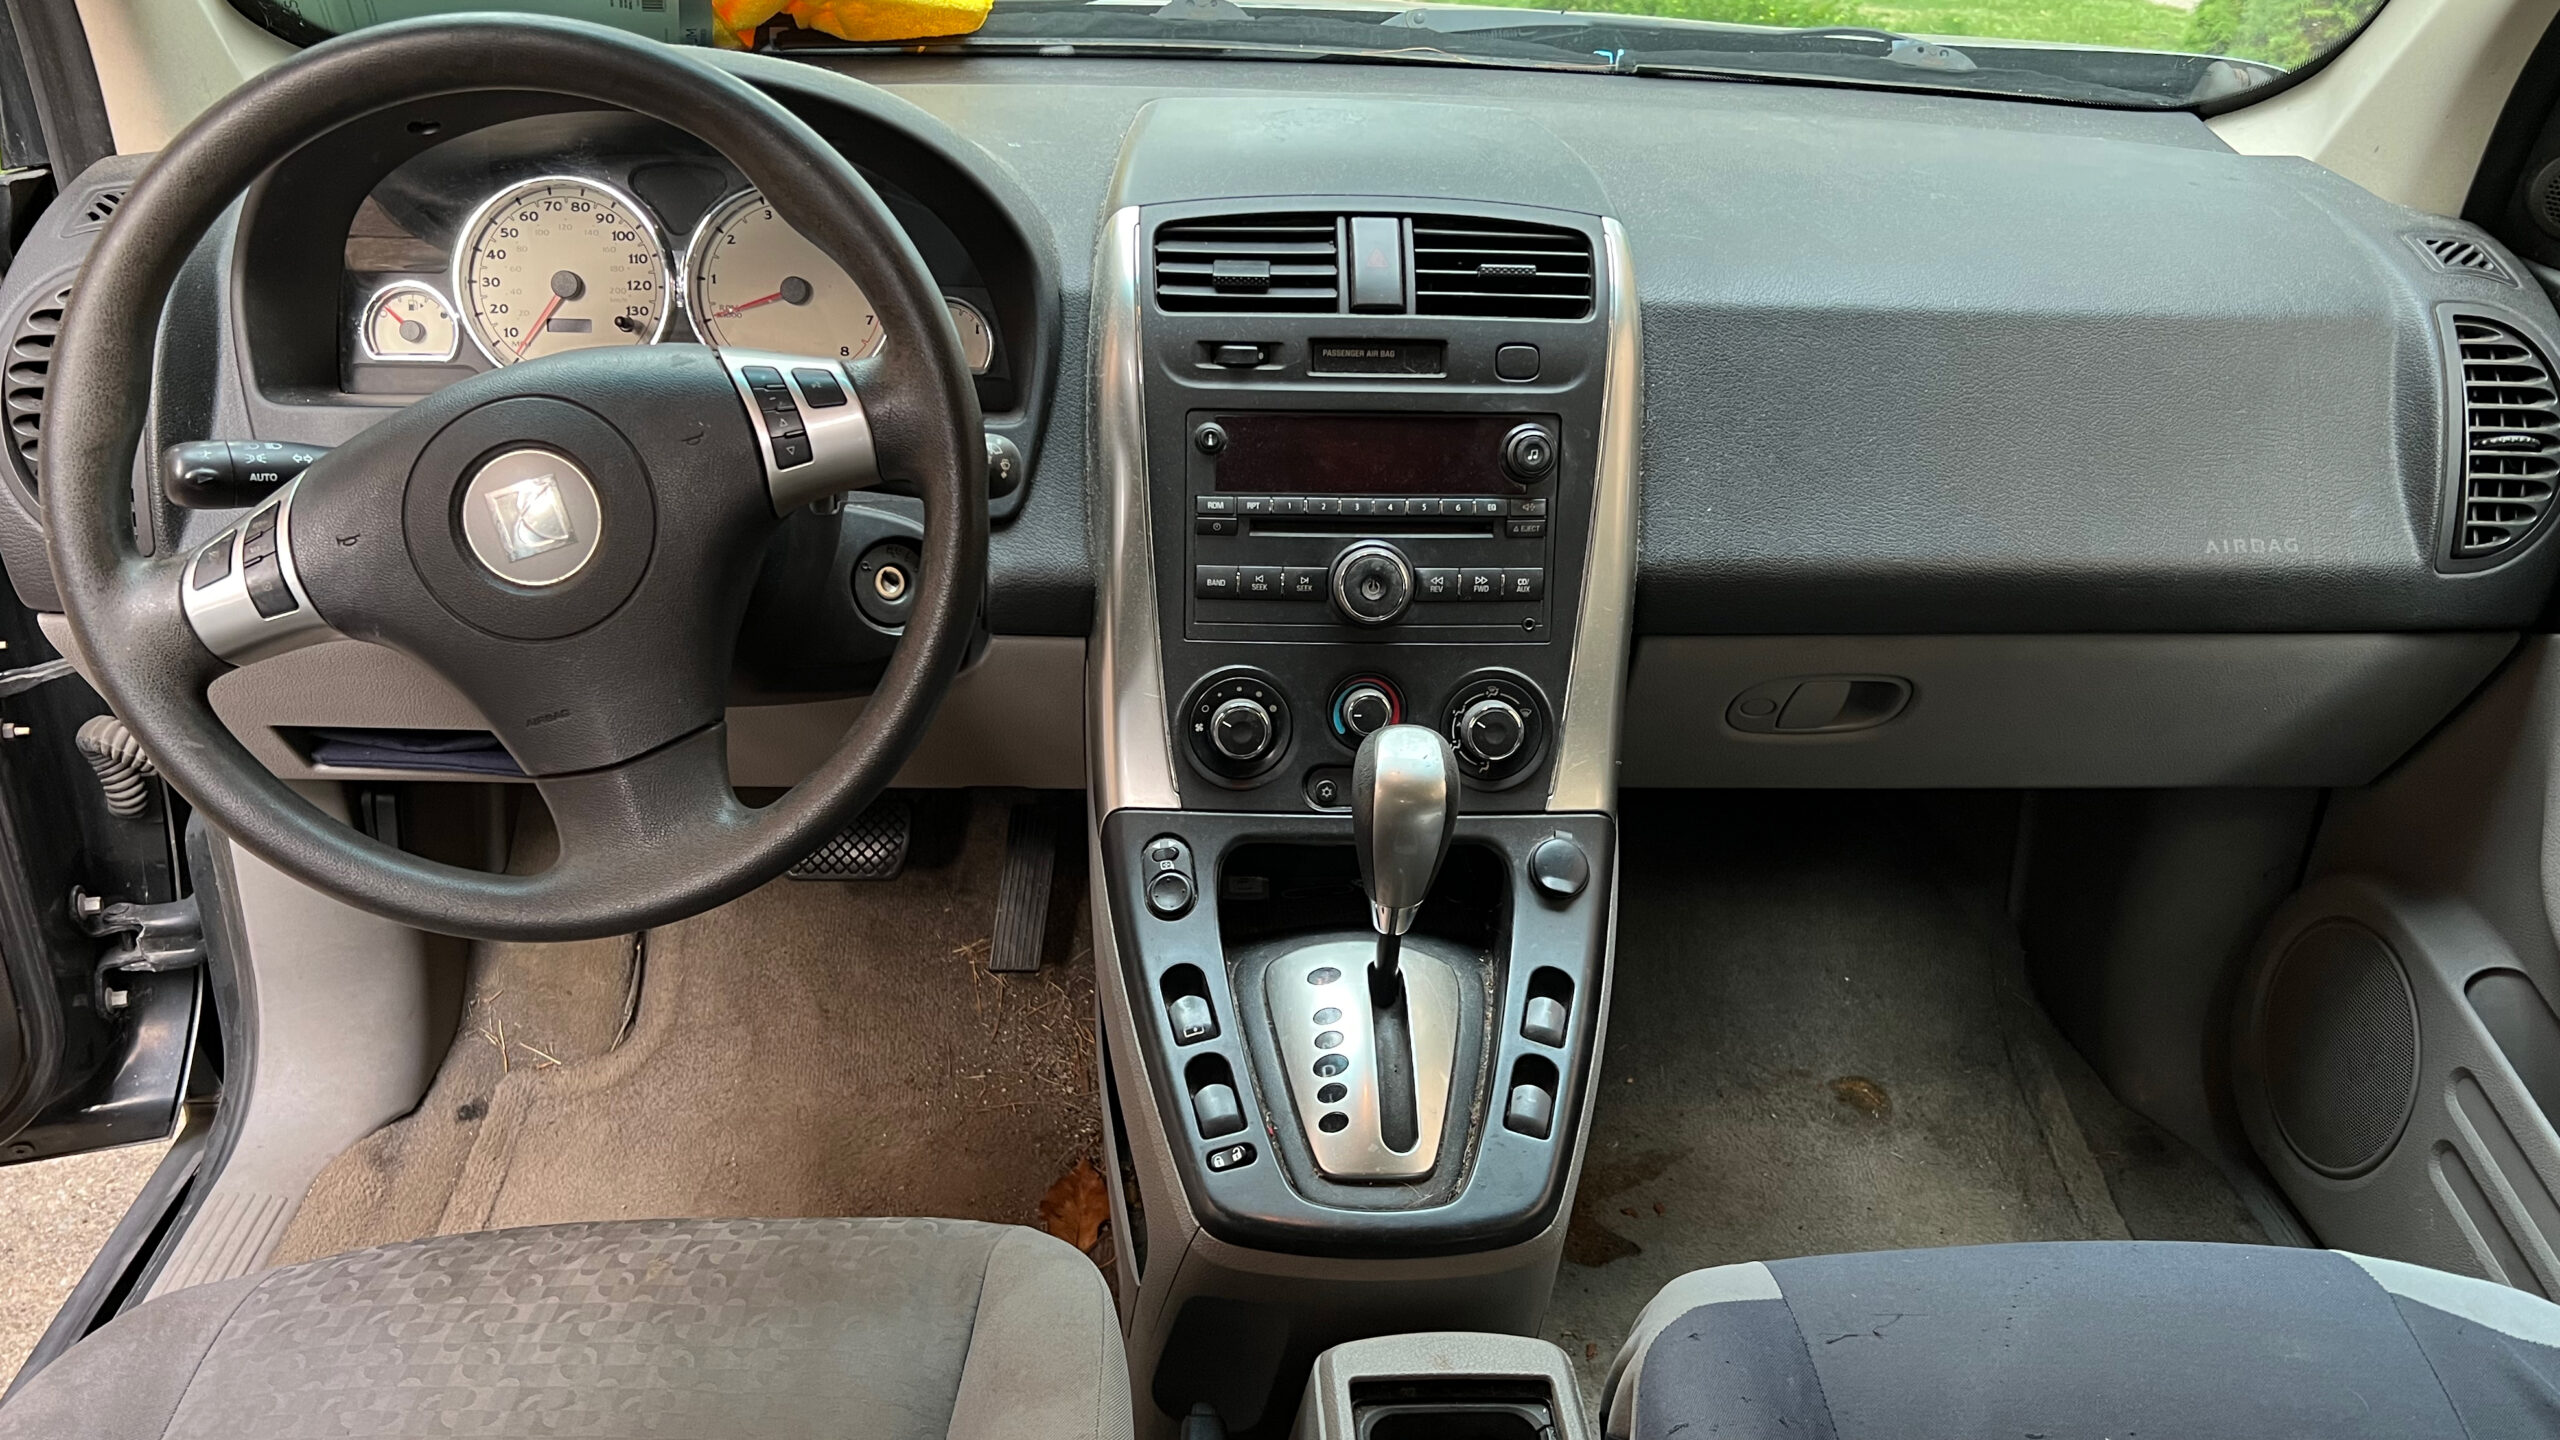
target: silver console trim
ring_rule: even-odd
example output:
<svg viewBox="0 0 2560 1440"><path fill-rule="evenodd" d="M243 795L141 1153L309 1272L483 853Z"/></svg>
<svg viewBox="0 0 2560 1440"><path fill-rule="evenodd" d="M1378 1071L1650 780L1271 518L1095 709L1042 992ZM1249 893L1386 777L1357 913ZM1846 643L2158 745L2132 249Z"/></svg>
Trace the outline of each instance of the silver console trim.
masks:
<svg viewBox="0 0 2560 1440"><path fill-rule="evenodd" d="M1374 939L1365 938L1314 943L1273 961L1265 973L1265 994L1300 1127L1320 1172L1331 1179L1358 1181L1407 1180L1429 1175L1439 1159L1456 1056L1459 1021L1459 986L1448 959L1418 948L1405 949L1398 964L1405 990L1416 1097L1416 1143L1407 1151L1390 1149L1383 1136L1373 1010L1368 973L1377 948ZM1340 1056L1344 1066L1337 1076L1319 1076L1314 1067L1328 1056ZM1345 1087L1344 1098L1326 1103L1317 1096L1332 1083ZM1309 981L1310 972L1332 969L1337 977L1324 985ZM1328 1132L1321 1124L1326 1115L1344 1115L1347 1124ZM1319 1013L1334 1013L1333 1021L1317 1022Z"/></svg>
<svg viewBox="0 0 2560 1440"><path fill-rule="evenodd" d="M292 503L301 482L299 476L227 529L218 543L229 550L231 563L226 577L200 589L195 583L196 571L216 546L202 546L179 571L182 607L191 626L207 649L230 664L243 665L337 637L337 632L318 613L299 577L293 554ZM240 553L249 522L268 509L276 511L277 552L280 570L297 607L272 619L261 614L250 597Z"/></svg>
<svg viewBox="0 0 2560 1440"><path fill-rule="evenodd" d="M1614 219L1602 219L1609 323L1592 523L1565 699L1557 723L1558 744L1547 804L1549 811L1606 812L1614 810L1621 724L1632 632L1643 390L1638 296L1624 231Z"/></svg>
<svg viewBox="0 0 2560 1440"><path fill-rule="evenodd" d="M881 479L874 440L861 396L845 366L836 359L726 348L716 351L746 408L755 434L771 500L778 516L828 496L877 485ZM811 460L786 468L780 465L755 394L743 372L748 365L776 368L792 395L811 450ZM811 405L794 368L828 371L845 393L845 404L820 408Z"/></svg>
<svg viewBox="0 0 2560 1440"><path fill-rule="evenodd" d="M1109 217L1098 244L1093 289L1094 472L1100 483L1102 522L1099 544L1096 624L1088 668L1090 774L1097 816L1126 808L1179 809L1160 652L1150 518L1143 383L1141 223L1138 208L1126 207Z"/></svg>

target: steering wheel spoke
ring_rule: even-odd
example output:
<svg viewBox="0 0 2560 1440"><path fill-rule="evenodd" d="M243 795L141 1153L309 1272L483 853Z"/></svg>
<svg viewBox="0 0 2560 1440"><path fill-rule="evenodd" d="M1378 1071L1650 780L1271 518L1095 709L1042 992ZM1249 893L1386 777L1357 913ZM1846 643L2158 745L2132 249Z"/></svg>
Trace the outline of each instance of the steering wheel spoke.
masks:
<svg viewBox="0 0 2560 1440"><path fill-rule="evenodd" d="M538 778L535 782L558 830L561 854L555 864L582 882L604 868L623 873L659 874L674 884L687 869L720 850L713 837L746 826L756 814L737 800L728 768L726 725L717 722L647 754L597 770Z"/></svg>
<svg viewBox="0 0 2560 1440"><path fill-rule="evenodd" d="M292 502L302 482L298 477L254 508L249 515L175 565L173 578L188 624L205 649L225 662L239 666L338 636L321 614L302 579L293 555Z"/></svg>

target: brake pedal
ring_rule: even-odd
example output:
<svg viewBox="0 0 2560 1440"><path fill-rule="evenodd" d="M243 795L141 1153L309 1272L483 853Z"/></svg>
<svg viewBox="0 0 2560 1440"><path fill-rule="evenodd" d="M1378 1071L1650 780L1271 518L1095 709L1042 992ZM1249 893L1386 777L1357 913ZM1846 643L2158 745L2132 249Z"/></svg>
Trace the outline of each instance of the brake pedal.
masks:
<svg viewBox="0 0 2560 1440"><path fill-rule="evenodd" d="M882 796L836 836L786 871L789 879L807 881L891 881L901 873L908 854L912 823L912 809L904 797Z"/></svg>
<svg viewBox="0 0 2560 1440"><path fill-rule="evenodd" d="M1056 857L1055 827L1052 808L1036 798L1015 804L1011 809L988 970L999 973L1030 973L1039 970Z"/></svg>

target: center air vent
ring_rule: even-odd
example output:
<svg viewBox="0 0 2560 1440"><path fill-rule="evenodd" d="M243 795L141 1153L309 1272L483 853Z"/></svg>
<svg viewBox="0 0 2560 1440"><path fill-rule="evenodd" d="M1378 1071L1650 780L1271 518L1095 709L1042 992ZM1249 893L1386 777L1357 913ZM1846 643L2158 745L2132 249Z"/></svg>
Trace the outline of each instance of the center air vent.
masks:
<svg viewBox="0 0 2560 1440"><path fill-rule="evenodd" d="M53 353L71 291L67 285L29 309L11 334L4 360L0 358L0 417L5 419L10 460L21 482L33 493L37 484L37 463Z"/></svg>
<svg viewBox="0 0 2560 1440"><path fill-rule="evenodd" d="M1338 309L1339 243L1337 218L1329 215L1283 214L1227 217L1166 223L1157 230L1154 250L1157 300L1162 309L1177 311L1274 312L1330 312Z"/></svg>
<svg viewBox="0 0 2560 1440"><path fill-rule="evenodd" d="M2482 559L2511 549L2534 531L2549 510L2560 471L2560 397L2547 361L2520 333L2506 324L2476 316L2455 316L2454 325L2462 390L2464 435L2461 502L2452 551L2454 559Z"/></svg>
<svg viewBox="0 0 2560 1440"><path fill-rule="evenodd" d="M1416 217L1412 230L1416 313L1427 315L1577 319L1589 314L1593 295L1592 253L1588 238L1579 232L1548 226L1481 218Z"/></svg>

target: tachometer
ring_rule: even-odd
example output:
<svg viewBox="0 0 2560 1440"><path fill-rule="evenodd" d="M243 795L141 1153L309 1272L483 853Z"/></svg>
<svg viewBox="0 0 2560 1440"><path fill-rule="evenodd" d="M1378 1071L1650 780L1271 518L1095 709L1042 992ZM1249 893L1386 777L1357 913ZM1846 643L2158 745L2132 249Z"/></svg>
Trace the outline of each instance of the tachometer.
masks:
<svg viewBox="0 0 2560 1440"><path fill-rule="evenodd" d="M632 200L598 181L549 176L516 186L488 200L466 226L456 252L455 291L475 341L499 365L585 347L648 343L664 329L668 278L665 256L645 211Z"/></svg>
<svg viewBox="0 0 2560 1440"><path fill-rule="evenodd" d="M885 337L880 321L859 286L751 189L714 208L696 231L689 247L690 312L705 341L720 346L852 359L867 358L878 351Z"/></svg>

